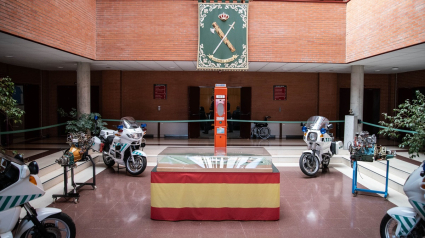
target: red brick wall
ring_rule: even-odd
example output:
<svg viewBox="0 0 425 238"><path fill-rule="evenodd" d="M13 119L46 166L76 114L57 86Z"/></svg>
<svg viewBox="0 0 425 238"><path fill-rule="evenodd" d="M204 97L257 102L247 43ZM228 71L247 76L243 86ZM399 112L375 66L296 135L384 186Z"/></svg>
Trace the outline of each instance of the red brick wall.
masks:
<svg viewBox="0 0 425 238"><path fill-rule="evenodd" d="M102 71L101 73L102 95L101 99L102 103L102 118L109 119L121 119L121 71Z"/></svg>
<svg viewBox="0 0 425 238"><path fill-rule="evenodd" d="M347 46L346 53L346 58L347 62L355 61L364 58L420 43L425 42L425 1L415 0L382 0L378 1L362 0L351 0L347 5L347 35L346 42Z"/></svg>
<svg viewBox="0 0 425 238"><path fill-rule="evenodd" d="M197 1L187 0L166 1L162 0L155 1L133 0L120 1L112 0L67 1L61 0L48 0L22 1L0 0L0 30L18 36L86 57L99 60L162 60L191 61L196 60L198 32ZM250 1L249 6L249 60L253 62L259 61L270 62L310 62L341 63L353 61L416 44L425 42L425 2L406 0L395 1L389 0L376 1L362 0L352 0L346 4L336 3L270 1Z"/></svg>
<svg viewBox="0 0 425 238"><path fill-rule="evenodd" d="M20 0L16 1L6 0L0 0L0 30L5 32L69 52L93 59L96 58L96 0L76 0L72 1L60 0L40 0L28 1Z"/></svg>
<svg viewBox="0 0 425 238"><path fill-rule="evenodd" d="M425 70L420 70L422 71L416 71L398 74L397 75L397 87L400 88L412 88L425 87Z"/></svg>
<svg viewBox="0 0 425 238"><path fill-rule="evenodd" d="M322 73L262 73L240 72L160 72L138 71L93 71L91 75L91 84L101 86L101 113L104 119L118 119L122 116L131 116L141 120L187 120L188 86L205 86L212 87L216 83L225 83L230 87L252 87L252 120L261 120L266 115L270 115L276 121L295 121L304 120L313 115L322 115L332 120L338 119L339 111L339 88L350 88L350 74ZM74 85L76 81L76 72L58 71L43 71L8 65L0 63L0 73L11 76L16 84L40 84L42 76L43 125L52 125L57 123L57 85ZM365 76L365 88L379 88L381 97L380 102L380 112L390 112L394 106L395 80L395 75L369 75ZM397 76L397 86L410 88L419 87L425 87L425 70L399 74ZM273 101L273 85L287 85L288 93L288 101ZM167 84L167 100L153 99L153 84ZM57 129L53 128L42 133L56 136ZM161 111L157 111L157 106L161 106Z"/></svg>
<svg viewBox="0 0 425 238"><path fill-rule="evenodd" d="M338 94L338 75L334 73L320 73L319 89L319 109L317 114L325 117L331 120L338 120L338 110L336 110L339 101Z"/></svg>
<svg viewBox="0 0 425 238"><path fill-rule="evenodd" d="M122 104L123 116L132 116L139 120L188 120L188 86L214 86L215 83L225 83L229 87L252 87L252 120L262 120L265 115L269 115L275 120L305 120L312 115L317 114L318 73L255 73L233 72L157 72L135 71L122 71ZM288 93L288 100L284 101L273 101L273 85L287 85ZM167 100L153 99L153 84L167 84ZM115 101L119 101L119 94L113 94L109 100ZM108 108L104 107L104 114L106 115ZM156 110L158 106L161 106L161 111ZM103 87L106 87L104 80Z"/></svg>
<svg viewBox="0 0 425 238"><path fill-rule="evenodd" d="M104 0L97 0L97 60L163 60L196 61L198 34L197 1L182 0L178 1L153 1L131 0L124 1ZM325 4L321 3L313 3L253 1L249 3L249 21L248 25L249 33L249 61L286 62L326 62L341 63L345 61L345 16L346 4L334 3Z"/></svg>

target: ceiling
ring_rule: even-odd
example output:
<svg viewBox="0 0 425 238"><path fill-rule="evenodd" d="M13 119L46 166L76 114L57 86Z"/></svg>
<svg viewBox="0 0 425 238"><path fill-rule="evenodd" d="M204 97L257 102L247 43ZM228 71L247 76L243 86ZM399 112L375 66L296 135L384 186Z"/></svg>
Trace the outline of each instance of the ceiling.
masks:
<svg viewBox="0 0 425 238"><path fill-rule="evenodd" d="M135 71L196 71L196 61L95 61L37 43L0 32L0 62L13 65L52 71L65 71L76 70L77 66L76 62L91 62L91 70L112 70ZM263 62L249 62L249 72L324 72L347 73L351 72L351 65L365 65L365 73L370 74L383 74L398 73L421 70L425 70L425 43L387 53L354 62L347 64L305 63Z"/></svg>

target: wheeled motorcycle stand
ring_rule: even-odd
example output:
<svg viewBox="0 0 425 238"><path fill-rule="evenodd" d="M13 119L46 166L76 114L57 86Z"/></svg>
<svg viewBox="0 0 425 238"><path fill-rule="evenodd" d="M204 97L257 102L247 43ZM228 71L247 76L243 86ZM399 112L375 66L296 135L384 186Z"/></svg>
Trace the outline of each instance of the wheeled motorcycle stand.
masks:
<svg viewBox="0 0 425 238"><path fill-rule="evenodd" d="M69 165L63 165L64 171L64 194L56 194L52 195L54 202L56 202L58 198L63 198L61 197L68 198L74 198L74 203L78 203L80 195L77 191L79 189L84 186L89 185L87 186L92 186L93 190L97 189L96 185L95 170L95 164L91 156L87 154L86 155L87 151L84 155L84 157L89 159L91 161L93 169L93 182L91 183L75 183L74 178L74 167ZM73 188L70 193L69 191L68 193L68 167L70 167L71 175L71 184Z"/></svg>
<svg viewBox="0 0 425 238"><path fill-rule="evenodd" d="M353 163L353 170L352 189L352 193L354 197L357 196L358 192L359 191L369 193L374 193L383 194L385 199L386 198L388 197L388 186L389 164L389 160L387 160L386 174L386 178L385 191L378 191L374 190L357 188L357 177L358 165L356 159Z"/></svg>

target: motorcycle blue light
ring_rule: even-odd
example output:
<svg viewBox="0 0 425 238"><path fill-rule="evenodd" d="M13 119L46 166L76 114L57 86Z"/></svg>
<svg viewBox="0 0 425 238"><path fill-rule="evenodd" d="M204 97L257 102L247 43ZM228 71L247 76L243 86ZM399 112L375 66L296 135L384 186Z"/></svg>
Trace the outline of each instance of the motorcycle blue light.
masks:
<svg viewBox="0 0 425 238"><path fill-rule="evenodd" d="M322 133L320 134L325 134L326 133L326 129L325 128L321 128L320 132Z"/></svg>
<svg viewBox="0 0 425 238"><path fill-rule="evenodd" d="M307 132L307 127L305 126L303 126L302 129L303 132Z"/></svg>
<svg viewBox="0 0 425 238"><path fill-rule="evenodd" d="M145 128L147 126L144 122L142 125L141 123L141 128Z"/></svg>
<svg viewBox="0 0 425 238"><path fill-rule="evenodd" d="M122 130L123 129L123 125L118 125L117 128L118 130Z"/></svg>
<svg viewBox="0 0 425 238"><path fill-rule="evenodd" d="M94 120L98 120L98 116L96 115L94 118Z"/></svg>

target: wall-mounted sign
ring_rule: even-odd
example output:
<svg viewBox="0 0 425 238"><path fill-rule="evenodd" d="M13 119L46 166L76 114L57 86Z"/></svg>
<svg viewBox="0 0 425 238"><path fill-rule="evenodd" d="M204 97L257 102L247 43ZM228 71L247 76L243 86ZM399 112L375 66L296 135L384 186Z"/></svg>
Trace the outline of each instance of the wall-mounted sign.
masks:
<svg viewBox="0 0 425 238"><path fill-rule="evenodd" d="M248 70L248 0L243 1L246 3L237 2L239 3L217 3L217 0L212 3L203 3L199 0L198 8L199 30L197 64L197 69L208 70Z"/></svg>
<svg viewBox="0 0 425 238"><path fill-rule="evenodd" d="M287 86L285 85L274 85L273 88L273 99L276 100L287 100Z"/></svg>
<svg viewBox="0 0 425 238"><path fill-rule="evenodd" d="M154 99L166 99L167 97L167 85L165 84L154 84Z"/></svg>

